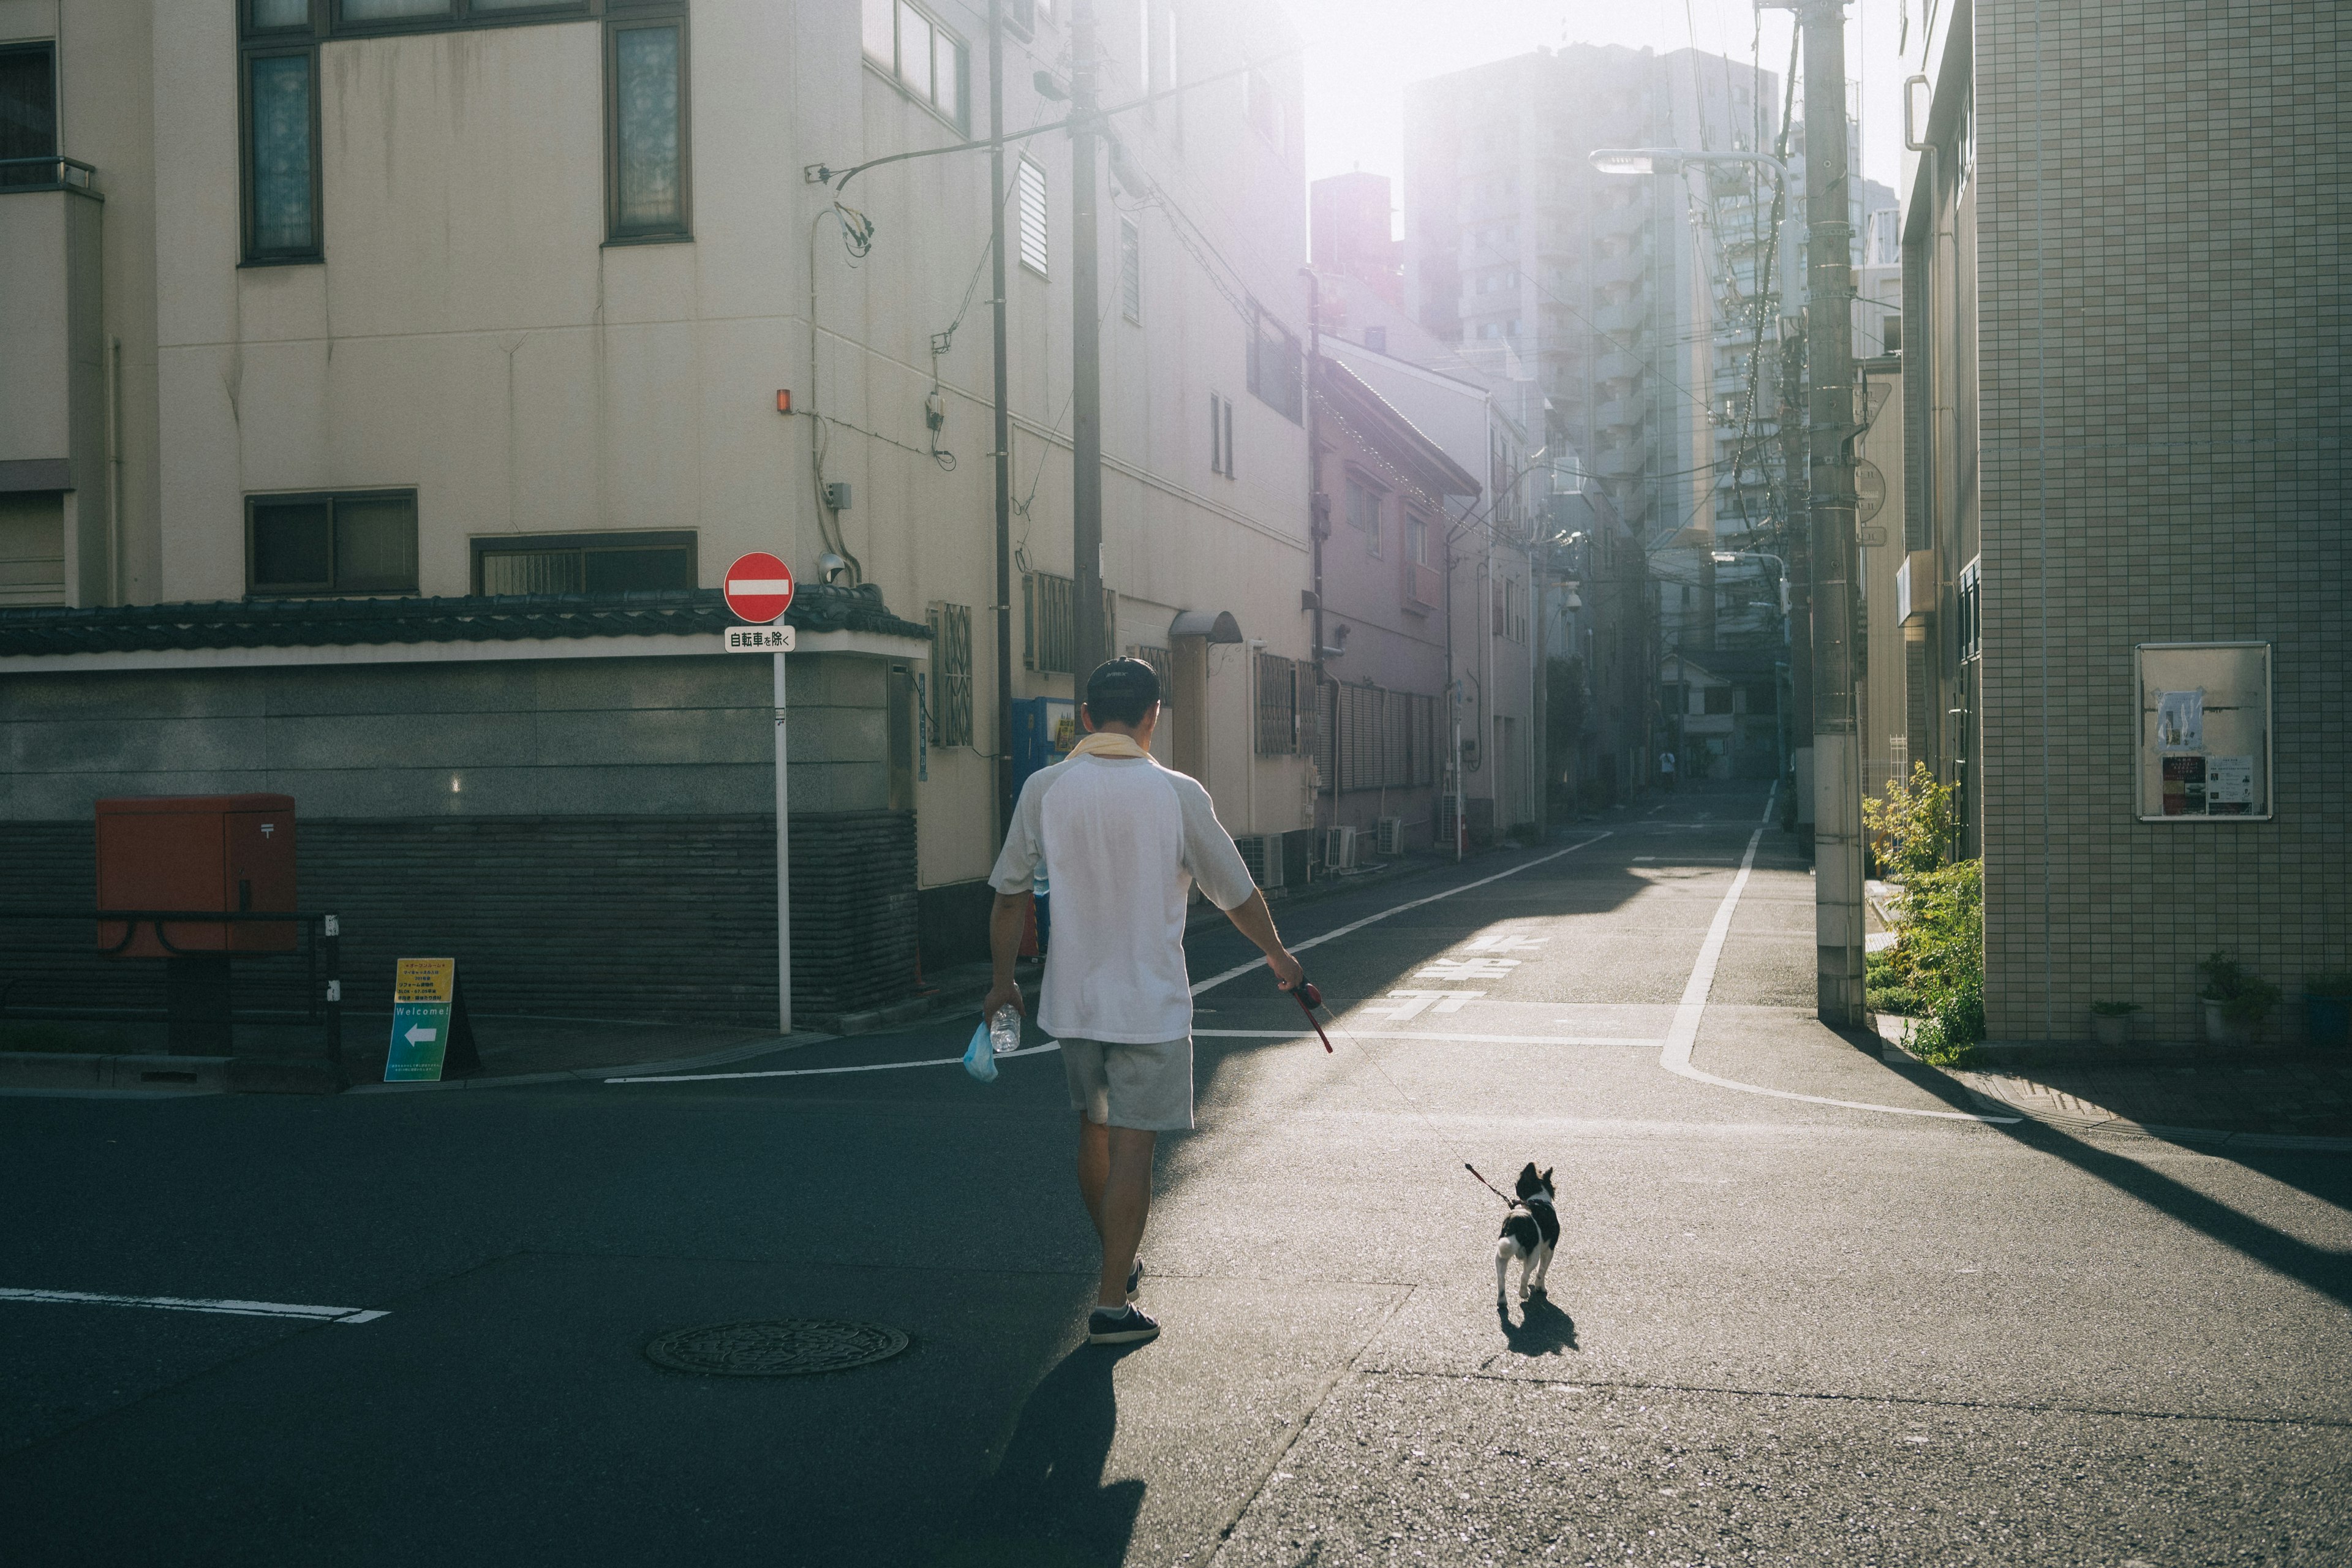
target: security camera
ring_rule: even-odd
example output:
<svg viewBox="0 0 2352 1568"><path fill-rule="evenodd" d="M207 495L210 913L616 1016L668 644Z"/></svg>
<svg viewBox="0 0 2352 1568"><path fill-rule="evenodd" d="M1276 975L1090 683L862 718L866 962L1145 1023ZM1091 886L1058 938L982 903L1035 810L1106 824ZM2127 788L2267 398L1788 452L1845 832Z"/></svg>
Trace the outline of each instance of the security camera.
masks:
<svg viewBox="0 0 2352 1568"><path fill-rule="evenodd" d="M817 564L818 571L823 580L829 584L835 583L847 569L847 563L840 555L829 552L820 556Z"/></svg>

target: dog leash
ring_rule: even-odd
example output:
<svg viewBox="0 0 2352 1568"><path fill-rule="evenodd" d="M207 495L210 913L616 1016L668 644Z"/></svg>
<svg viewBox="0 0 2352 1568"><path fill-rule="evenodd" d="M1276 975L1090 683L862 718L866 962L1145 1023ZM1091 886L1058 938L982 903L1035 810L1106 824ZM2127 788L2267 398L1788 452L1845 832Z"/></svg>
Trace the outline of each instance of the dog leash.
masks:
<svg viewBox="0 0 2352 1568"><path fill-rule="evenodd" d="M1434 1139L1443 1145L1447 1142L1423 1109L1390 1077L1373 1054L1362 1047L1360 1041L1338 1023L1336 1012L1332 1022L1349 1038L1350 1046L1370 1064L1392 1090L1420 1117ZM1302 974L1299 983L1291 992L1328 1055L1334 1053L1331 1040L1315 1009L1325 1005L1319 990ZM1519 1199L1503 1193L1465 1160L1462 1166L1483 1186L1511 1206L1518 1206Z"/></svg>

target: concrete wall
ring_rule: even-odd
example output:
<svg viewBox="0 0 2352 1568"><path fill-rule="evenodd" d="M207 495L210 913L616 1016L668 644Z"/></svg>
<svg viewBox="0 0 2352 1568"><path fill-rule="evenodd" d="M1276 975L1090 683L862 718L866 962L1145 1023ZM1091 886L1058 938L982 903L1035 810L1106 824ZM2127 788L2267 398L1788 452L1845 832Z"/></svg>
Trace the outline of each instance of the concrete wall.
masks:
<svg viewBox="0 0 2352 1568"><path fill-rule="evenodd" d="M992 858L995 658L986 158L961 153L865 174L841 197L875 225L870 254L848 257L826 191L800 172L962 139L860 58L857 8L698 0L689 23L693 240L678 244L604 245L601 25L572 22L323 43L319 83L324 263L239 268L235 7L105 0L113 36L64 54L72 99L121 91L152 152L137 222L148 259L121 275L152 304L155 384L142 383L139 326L125 326L130 428L159 427L159 476L130 484L140 517L168 516L150 555L135 545L127 593L150 602L241 595L245 497L309 488L415 487L424 593L466 593L473 537L596 529L693 528L705 587L743 550L777 549L804 575L836 545L910 619L938 600L973 609L975 732L971 748L929 751L918 848L926 886L980 879ZM1121 641L1160 644L1177 609L1228 610L1276 653L1306 658L1306 432L1245 392L1240 291L1305 335L1296 259L1305 252L1302 147L1273 145L1249 124L1237 76L1120 126L1127 155L1191 220L1141 205L1142 321L1118 310L1118 211L1103 190L1105 583L1122 597ZM1048 174L1050 261L1043 276L1014 264L1008 279L1015 543L1039 570L1069 571L1070 194L1066 140L1043 136L1023 145ZM1205 781L1227 822L1277 831L1304 820L1305 759L1253 756L1245 677L1221 667L1211 675L1216 724ZM1182 70L1202 77L1258 58L1297 89L1287 25L1266 9L1217 0L1186 10ZM1044 19L1038 39L1007 57L1007 122L1053 118L1028 76L1067 47L1060 24ZM1235 404L1236 476L1213 473L1206 426L1212 391ZM984 7L932 7L975 47L973 96L983 107ZM1105 21L1106 92L1134 77L1134 29ZM1016 668L1014 695L1069 695L1069 679ZM855 503L834 519L813 502L819 479L848 483ZM1195 228L1240 275L1203 269ZM773 413L776 389L827 421ZM923 415L934 393L945 417L935 441Z"/></svg>
<svg viewBox="0 0 2352 1568"><path fill-rule="evenodd" d="M1983 768L1989 1020L1994 1037L2079 1038L2093 998L2138 1001L2148 1034L2186 1038L2196 1032L2194 962L2219 948L2285 988L2352 958L2352 754L2343 494L2346 183L2335 94L2352 60L2352 19L2314 0L2247 9L2132 3L2087 7L1977 0L1974 39L1984 576ZM2264 639L2274 645L2274 821L2137 821L2133 787L2138 725L2133 646L2141 641ZM2273 1037L2299 1038L2303 1022L2293 1002L2272 1025Z"/></svg>

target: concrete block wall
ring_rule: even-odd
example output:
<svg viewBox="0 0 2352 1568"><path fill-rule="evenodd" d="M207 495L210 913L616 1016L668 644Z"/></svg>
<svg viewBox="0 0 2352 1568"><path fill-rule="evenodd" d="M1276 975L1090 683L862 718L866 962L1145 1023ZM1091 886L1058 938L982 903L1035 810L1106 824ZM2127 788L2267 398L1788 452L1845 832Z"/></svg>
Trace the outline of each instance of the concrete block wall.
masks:
<svg viewBox="0 0 2352 1568"><path fill-rule="evenodd" d="M2352 648L2347 643L2344 450L2347 227L2340 85L2352 63L2352 15L2325 3L2057 5L1977 0L1975 15L1983 487L1983 756L1989 1027L1995 1039L2080 1039L2094 998L2139 1002L2146 1037L2186 1040L2198 1033L2194 963L2215 949L2231 952L2289 993L2269 1037L2292 1044L2304 1033L2294 997L2306 973L2352 964ZM2264 638L2274 644L2274 821L2142 823L2135 819L2136 643Z"/></svg>
<svg viewBox="0 0 2352 1568"><path fill-rule="evenodd" d="M393 957L455 952L475 1008L488 1012L771 1022L776 1016L772 702L769 660L722 656L254 668L0 676L0 858L9 907L90 907L92 804L112 795L274 791L297 800L302 905L346 916L346 994L356 1009L385 1005ZM789 691L796 1010L806 1015L849 1010L905 995L913 985L917 936L914 816L888 810L887 665L846 657L794 659ZM153 1005L152 980L94 959L86 928L39 933L11 927L0 981L34 973L132 1005Z"/></svg>

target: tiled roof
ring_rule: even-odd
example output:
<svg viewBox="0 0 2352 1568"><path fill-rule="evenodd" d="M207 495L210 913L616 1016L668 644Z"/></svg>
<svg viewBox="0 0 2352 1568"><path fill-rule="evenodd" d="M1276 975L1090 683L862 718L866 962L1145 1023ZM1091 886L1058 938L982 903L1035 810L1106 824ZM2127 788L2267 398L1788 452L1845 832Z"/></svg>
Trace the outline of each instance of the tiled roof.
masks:
<svg viewBox="0 0 2352 1568"><path fill-rule="evenodd" d="M677 591L428 598L308 599L173 604L87 609L23 608L0 610L0 656L191 648L317 647L715 633L737 624L717 589ZM786 623L806 631L852 630L929 639L929 626L901 619L887 610L877 587L800 584Z"/></svg>

